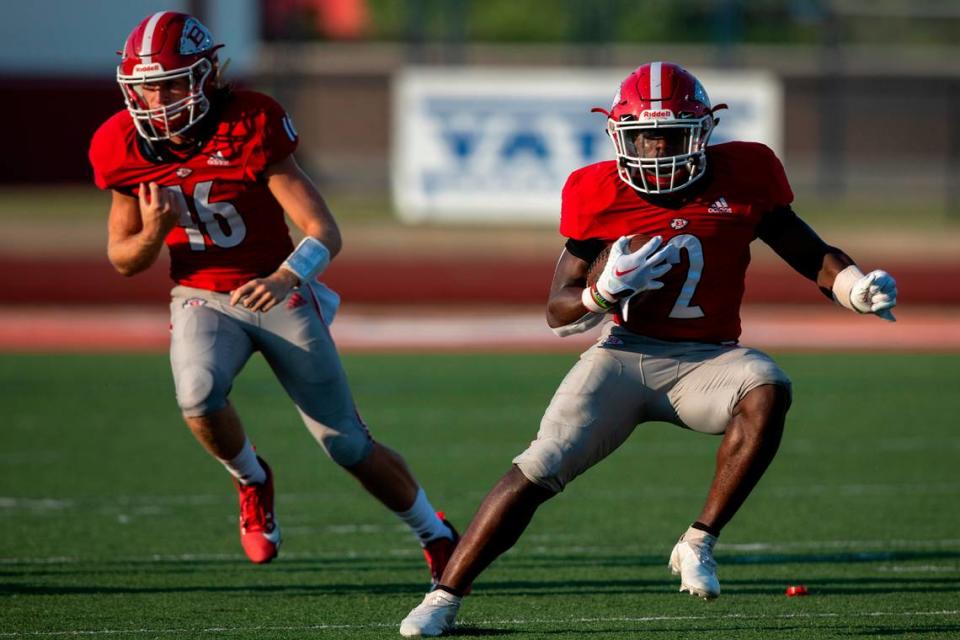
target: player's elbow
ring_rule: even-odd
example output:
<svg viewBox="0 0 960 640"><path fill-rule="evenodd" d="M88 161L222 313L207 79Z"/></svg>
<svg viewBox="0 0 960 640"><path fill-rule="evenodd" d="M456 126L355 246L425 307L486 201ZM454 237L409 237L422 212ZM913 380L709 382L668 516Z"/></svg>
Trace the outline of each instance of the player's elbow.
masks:
<svg viewBox="0 0 960 640"><path fill-rule="evenodd" d="M108 259L116 272L125 277L130 277L140 273L143 269L143 267L130 260L123 257L112 252L108 252Z"/></svg>
<svg viewBox="0 0 960 640"><path fill-rule="evenodd" d="M132 267L124 264L112 263L115 270L121 275L125 277L131 277L139 273L139 270Z"/></svg>

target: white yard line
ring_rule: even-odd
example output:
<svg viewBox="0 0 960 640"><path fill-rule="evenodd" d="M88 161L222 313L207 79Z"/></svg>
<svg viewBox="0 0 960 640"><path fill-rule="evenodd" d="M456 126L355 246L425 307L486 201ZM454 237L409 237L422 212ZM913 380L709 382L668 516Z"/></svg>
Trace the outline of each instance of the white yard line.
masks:
<svg viewBox="0 0 960 640"><path fill-rule="evenodd" d="M828 551L832 553L851 551L862 557L881 556L887 553L906 550L960 550L960 539L937 539L917 540L892 539L888 540L832 540L785 542L718 543L718 552L767 552ZM587 557L617 553L625 556L668 553L672 542L663 544L592 546L587 545L549 544L550 536L539 536L536 544L520 544L509 553L511 558L564 556L579 555ZM339 559L374 560L382 558L384 554L396 557L419 557L422 553L414 543L406 546L383 550L357 549L341 549L328 552L282 552L281 559L303 561ZM195 553L112 556L111 563L177 563L185 561L213 561L243 559L243 554L238 553ZM0 565L33 565L72 564L103 561L99 557L59 556L39 557L0 557ZM734 564L744 564L742 557L734 560ZM395 527L397 535L404 533L400 527ZM382 531L393 531L394 527L384 527Z"/></svg>
<svg viewBox="0 0 960 640"><path fill-rule="evenodd" d="M719 622L727 620L760 620L825 619L835 620L892 617L901 618L924 617L951 617L960 615L960 610L938 610L934 611L868 611L835 613L827 612L821 613L757 614L728 614L717 616L665 616L613 617L478 619L464 618L460 626L476 627L583 624L591 624L617 622L630 623L699 621L704 622ZM0 638L105 636L125 634L197 634L247 633L254 632L308 632L330 630L390 629L399 627L399 622L392 623L348 624L324 624L293 626L271 626L183 628L100 629L96 630L61 630L22 632L0 632Z"/></svg>

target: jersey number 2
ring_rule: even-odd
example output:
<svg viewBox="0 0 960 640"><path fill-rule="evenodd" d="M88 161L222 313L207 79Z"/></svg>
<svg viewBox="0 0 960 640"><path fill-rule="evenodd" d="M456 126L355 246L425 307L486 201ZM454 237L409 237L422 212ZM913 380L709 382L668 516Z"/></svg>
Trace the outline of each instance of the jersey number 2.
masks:
<svg viewBox="0 0 960 640"><path fill-rule="evenodd" d="M678 297L668 317L680 319L693 319L703 317L704 313L699 305L689 305L701 278L704 265L704 259L702 245L696 236L685 234L673 237L667 243L687 252L689 263L687 275ZM678 251L672 264L677 264L679 260L679 251Z"/></svg>
<svg viewBox="0 0 960 640"><path fill-rule="evenodd" d="M187 200L179 184L169 187L183 203L180 225L185 230L192 251L203 251L206 247L204 236L208 236L215 245L222 248L230 248L238 245L244 240L246 233L245 223L233 205L228 202L210 202L209 197L213 181L207 181L196 184L192 200L199 220L199 225L193 218L187 205Z"/></svg>

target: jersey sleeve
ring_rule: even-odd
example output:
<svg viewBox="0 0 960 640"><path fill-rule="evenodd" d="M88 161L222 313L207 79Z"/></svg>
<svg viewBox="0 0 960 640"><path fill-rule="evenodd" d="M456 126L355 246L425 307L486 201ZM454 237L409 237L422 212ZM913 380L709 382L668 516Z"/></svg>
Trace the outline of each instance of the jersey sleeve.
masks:
<svg viewBox="0 0 960 640"><path fill-rule="evenodd" d="M602 214L616 197L615 186L611 181L609 173L601 163L581 168L570 174L562 190L561 200L560 233L565 237L576 240L585 240L603 236L602 227L603 227Z"/></svg>
<svg viewBox="0 0 960 640"><path fill-rule="evenodd" d="M298 145L299 137L293 125L292 120L280 104L265 95L262 114L262 140L265 166L269 166L285 159L295 151Z"/></svg>
<svg viewBox="0 0 960 640"><path fill-rule="evenodd" d="M118 189L122 180L122 169L126 146L118 120L118 116L114 116L101 125L93 135L88 153L88 158L93 170L94 181L97 187L104 190L111 189Z"/></svg>
<svg viewBox="0 0 960 640"><path fill-rule="evenodd" d="M768 186L767 193L769 208L771 210L787 207L793 202L794 196L782 163L773 151L767 147L763 145L764 155L763 162L767 165L768 175Z"/></svg>

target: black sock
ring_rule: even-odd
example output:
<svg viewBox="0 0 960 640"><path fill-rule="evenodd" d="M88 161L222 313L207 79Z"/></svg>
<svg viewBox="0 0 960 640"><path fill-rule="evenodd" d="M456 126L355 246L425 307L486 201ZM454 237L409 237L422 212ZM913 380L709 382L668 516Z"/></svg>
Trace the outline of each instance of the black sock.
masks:
<svg viewBox="0 0 960 640"><path fill-rule="evenodd" d="M695 521L691 526L692 528L703 531L715 537L719 537L721 531L699 521Z"/></svg>
<svg viewBox="0 0 960 640"><path fill-rule="evenodd" d="M464 594L452 588L442 584L438 584L434 590L439 590L444 591L453 595L457 597L463 597Z"/></svg>

